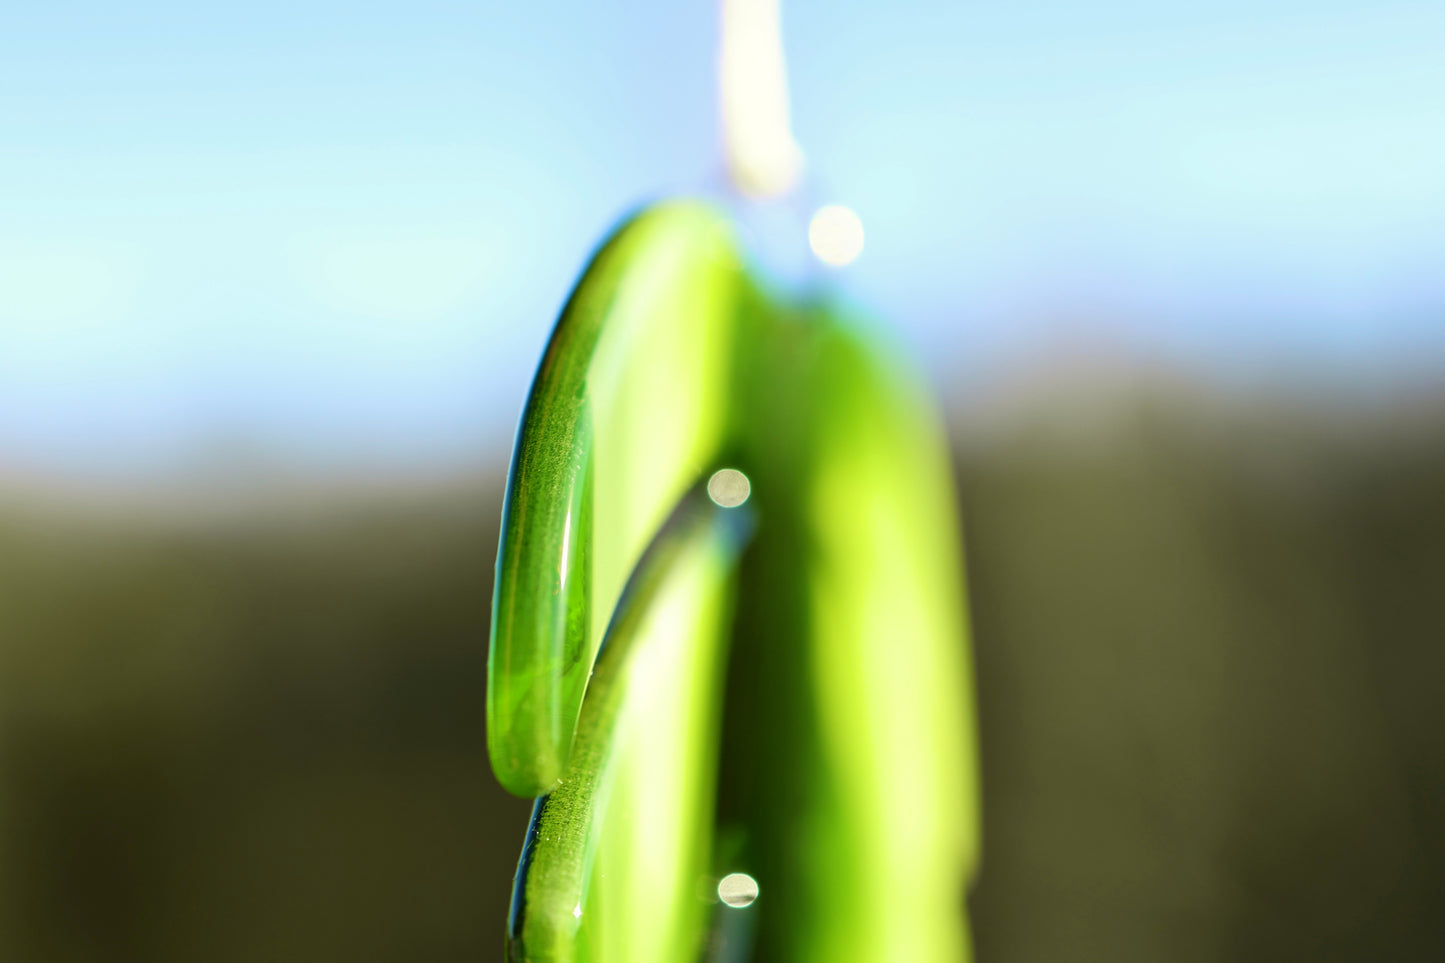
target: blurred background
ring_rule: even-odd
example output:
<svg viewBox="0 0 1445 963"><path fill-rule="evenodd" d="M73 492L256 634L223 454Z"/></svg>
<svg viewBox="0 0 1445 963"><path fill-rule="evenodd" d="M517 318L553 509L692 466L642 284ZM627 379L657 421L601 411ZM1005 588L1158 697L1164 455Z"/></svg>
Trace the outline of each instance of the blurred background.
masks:
<svg viewBox="0 0 1445 963"><path fill-rule="evenodd" d="M592 247L625 210L666 192L719 190L713 3L284 3L56 2L0 7L0 958L8 961L465 960L499 957L508 889L529 807L494 786L485 759L482 707L492 562L510 436L536 358L563 297ZM1445 7L1430 2L1227 0L1195 9L1122 3L788 0L784 7L796 129L816 197L859 212L868 246L837 280L913 349L947 405L969 556L985 775L985 866L969 902L982 963L1059 960L1432 960L1445 951L1445 132Z"/></svg>

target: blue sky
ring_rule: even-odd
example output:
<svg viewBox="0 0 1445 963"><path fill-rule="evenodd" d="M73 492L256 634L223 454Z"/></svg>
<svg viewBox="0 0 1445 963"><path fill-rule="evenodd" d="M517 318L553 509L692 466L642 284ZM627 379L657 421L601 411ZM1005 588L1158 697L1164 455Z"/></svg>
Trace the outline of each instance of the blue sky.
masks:
<svg viewBox="0 0 1445 963"><path fill-rule="evenodd" d="M715 11L711 2L370 3L258 2L240 7L136 0L126 5L62 1L0 7L0 465L164 465L220 438L282 446L305 456L372 452L422 462L461 458L507 436L552 316L589 250L619 214L645 198L717 185L713 74ZM808 155L814 196L854 206L869 231L865 255L838 279L927 357L938 380L978 376L1065 331L1143 345L1218 371L1316 365L1370 368L1445 354L1445 4L1276 0L1189 4L783 0L798 137Z"/></svg>

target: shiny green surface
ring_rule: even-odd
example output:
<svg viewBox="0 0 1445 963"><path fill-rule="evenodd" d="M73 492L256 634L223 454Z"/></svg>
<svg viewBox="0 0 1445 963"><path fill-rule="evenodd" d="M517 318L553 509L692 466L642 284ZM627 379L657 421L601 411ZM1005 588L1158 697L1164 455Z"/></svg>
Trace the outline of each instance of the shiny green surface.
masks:
<svg viewBox="0 0 1445 963"><path fill-rule="evenodd" d="M623 226L595 257L565 307L536 374L519 429L507 491L496 574L487 704L490 761L500 783L519 796L539 796L553 788L566 765L582 696L601 636L636 559L682 493L710 468L722 443L734 292L741 274L730 227L704 204L680 202L655 206Z"/></svg>
<svg viewBox="0 0 1445 963"><path fill-rule="evenodd" d="M824 300L783 297L748 277L725 223L703 206L684 204L657 208L624 227L587 271L549 344L523 418L504 512L489 680L490 749L498 777L515 793L541 795L514 897L509 953L516 960L644 963L702 959L705 930L737 960L955 962L970 957L962 895L978 858L978 792L958 527L944 435L918 375ZM702 483L722 466L741 469L752 482L746 510L725 512L704 501ZM755 876L763 895L747 910L708 908L706 887L731 871ZM756 517L755 537L745 552L699 517ZM601 632L611 618L607 644L588 683ZM662 523L684 492L693 509Z"/></svg>
<svg viewBox="0 0 1445 963"><path fill-rule="evenodd" d="M816 554L808 576L809 652L818 721L820 770L832 790L817 811L811 841L817 879L830 879L826 913L812 934L798 934L792 959L823 961L871 960L960 961L967 958L960 906L966 873L978 858L978 817L973 716L961 641L965 637L952 483L943 434L916 385L920 379L842 327L822 332L814 455L807 481L808 527Z"/></svg>
<svg viewBox="0 0 1445 963"><path fill-rule="evenodd" d="M738 551L746 531L745 510L716 508L695 488L643 557L609 631L581 709L574 751L560 786L537 804L518 875L508 939L508 960L532 963L584 961L663 963L696 957L703 943L705 903L694 885L706 870L711 832L718 718L730 591Z"/></svg>
<svg viewBox="0 0 1445 963"><path fill-rule="evenodd" d="M746 839L739 861L762 883L755 959L792 961L965 960L969 955L961 898L979 851L976 765L957 528L944 435L914 372L825 306L777 307L758 294L745 342L761 347L751 365L740 371L736 395L750 403L739 415L739 465L753 477L758 533L742 568L721 782L723 827Z"/></svg>

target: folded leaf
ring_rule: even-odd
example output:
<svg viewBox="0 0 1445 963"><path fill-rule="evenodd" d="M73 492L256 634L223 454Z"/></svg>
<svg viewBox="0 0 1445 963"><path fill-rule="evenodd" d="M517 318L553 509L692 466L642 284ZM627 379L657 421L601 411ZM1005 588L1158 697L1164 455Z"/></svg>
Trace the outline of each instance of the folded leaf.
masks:
<svg viewBox="0 0 1445 963"><path fill-rule="evenodd" d="M915 375L876 343L823 308L788 311L771 308L760 293L744 343L759 349L755 364L743 367L736 395L752 403L741 416L739 465L751 475L759 532L742 565L720 793L723 824L746 838L741 862L775 898L759 908L758 959L842 963L883 960L954 963L968 956L962 898L965 880L978 856L978 810L970 686L954 501L944 436Z"/></svg>
<svg viewBox="0 0 1445 963"><path fill-rule="evenodd" d="M736 286L742 274L731 229L720 215L700 203L674 202L653 207L623 226L595 257L568 301L541 361L521 420L507 489L496 572L487 695L488 741L493 770L505 789L522 796L537 796L553 788L566 765L586 681L606 624L640 553L684 491L710 471L724 440Z"/></svg>
<svg viewBox="0 0 1445 963"><path fill-rule="evenodd" d="M684 501L643 557L609 629L582 706L573 754L560 786L537 802L518 873L509 928L508 957L514 963L669 963L699 957L707 906L695 885L707 870L712 826L718 726L730 588L747 521L738 510L713 507L698 488Z"/></svg>
<svg viewBox="0 0 1445 963"><path fill-rule="evenodd" d="M508 957L518 960L659 963L704 958L702 876L742 871L755 877L765 894L743 916L720 912L708 952L721 958L846 963L891 959L943 963L969 957L962 890L979 854L976 764L957 529L945 437L915 373L827 306L778 297L746 277L725 223L698 205L666 205L626 225L589 268L558 324L523 415L504 512L489 677L489 745L499 780L521 795L554 790L538 802L514 893ZM737 539L699 517L721 517L713 505L698 515L702 480L725 463L750 475L757 534L736 572L737 615L724 665ZM726 713L719 776L718 715L726 681Z"/></svg>

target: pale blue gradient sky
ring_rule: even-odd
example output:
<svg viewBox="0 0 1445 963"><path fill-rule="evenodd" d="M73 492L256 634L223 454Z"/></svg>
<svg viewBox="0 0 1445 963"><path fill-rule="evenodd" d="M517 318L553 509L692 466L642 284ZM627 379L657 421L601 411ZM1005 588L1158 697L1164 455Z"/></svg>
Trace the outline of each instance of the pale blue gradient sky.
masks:
<svg viewBox="0 0 1445 963"><path fill-rule="evenodd" d="M717 184L711 2L331 3L303 0L236 5L62 0L0 7L0 464L71 469L166 465L218 440L281 446L299 459L360 454L430 463L465 457L506 436L553 314L589 250L617 215L647 197ZM1225 373L1315 366L1376 372L1445 355L1445 4L1366 1L1179 4L784 0L797 134L809 156L817 197L855 206L868 228L868 250L841 280L927 357L938 379L976 377L1049 339L1082 337L1143 346Z"/></svg>

